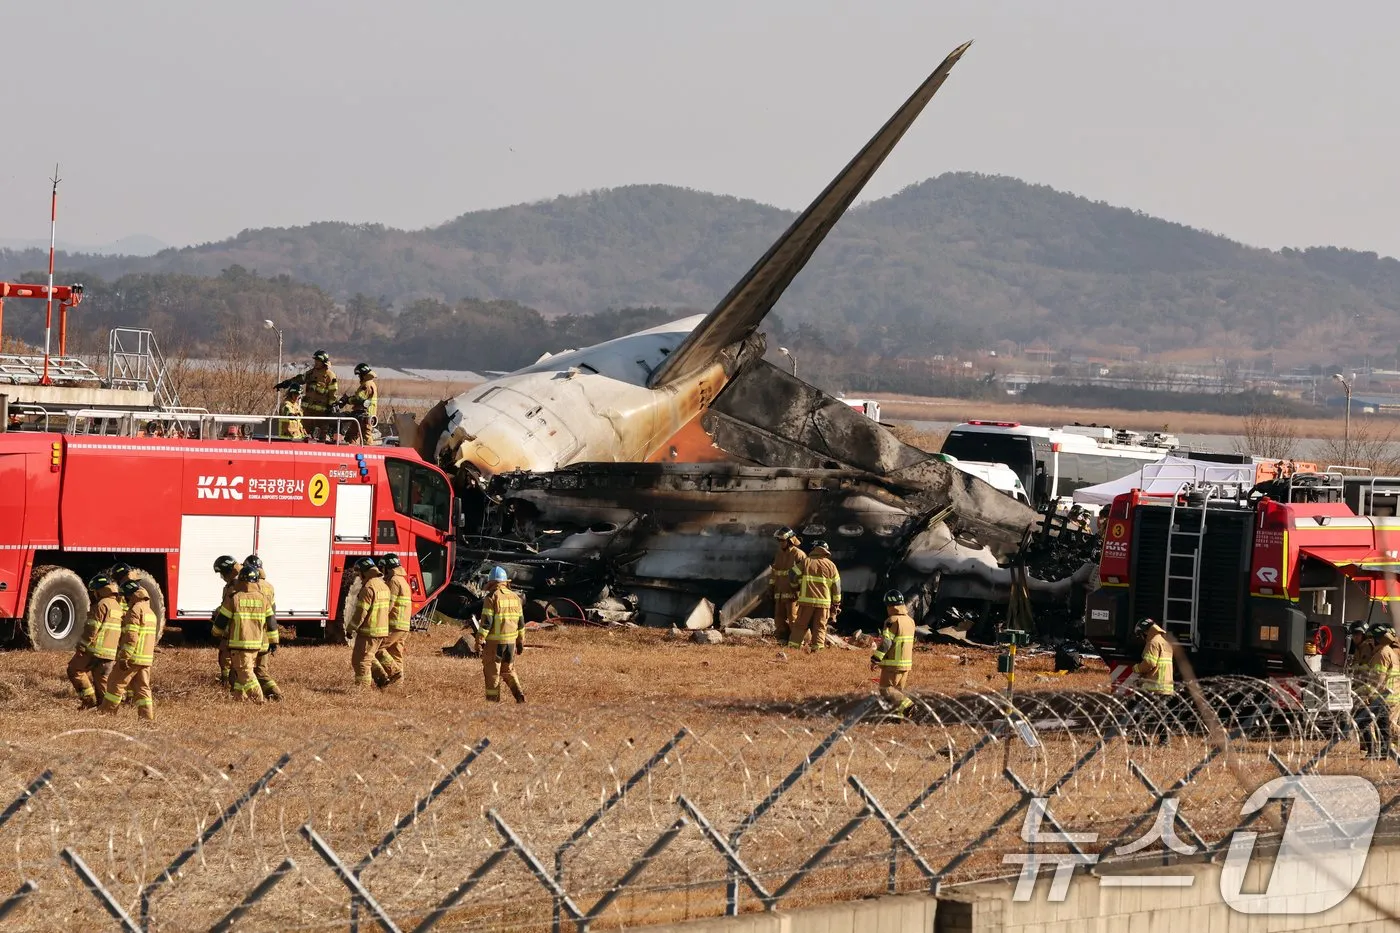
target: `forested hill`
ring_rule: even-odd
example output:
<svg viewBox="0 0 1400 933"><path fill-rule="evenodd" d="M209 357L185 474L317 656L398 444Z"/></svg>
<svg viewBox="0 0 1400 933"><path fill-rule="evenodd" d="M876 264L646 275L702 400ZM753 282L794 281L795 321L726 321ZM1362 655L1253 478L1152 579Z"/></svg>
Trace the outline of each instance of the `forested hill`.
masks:
<svg viewBox="0 0 1400 933"><path fill-rule="evenodd" d="M841 221L778 307L786 326L802 325L828 345L885 356L932 353L1010 340L1083 350L1134 347L1149 353L1197 346L1228 357L1269 348L1315 355L1380 343L1390 354L1400 339L1400 262L1373 254L1325 248L1276 252L1244 246L1219 236L1009 178L960 173L943 175L854 209ZM145 257L74 257L61 259L62 278L160 272L215 276L232 266L319 286L340 306L353 299L404 310L420 299L517 302L551 316L638 306L708 309L788 224L794 214L750 201L658 185L628 187L463 215L436 228L414 231L335 223L245 231L233 239ZM0 253L0 276L43 267L41 253Z"/></svg>

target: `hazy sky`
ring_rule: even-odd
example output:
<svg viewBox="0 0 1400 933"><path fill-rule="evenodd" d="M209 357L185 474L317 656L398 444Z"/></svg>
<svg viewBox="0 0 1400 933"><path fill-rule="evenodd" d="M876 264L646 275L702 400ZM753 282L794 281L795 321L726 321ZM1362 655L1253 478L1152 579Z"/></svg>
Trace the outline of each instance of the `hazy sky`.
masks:
<svg viewBox="0 0 1400 933"><path fill-rule="evenodd" d="M141 232L178 245L224 238L246 228L344 219L412 228L438 224L464 211L631 183L665 182L792 207L801 208L947 52L966 38L977 42L867 191L867 199L951 169L1009 174L1269 246L1335 244L1399 255L1400 5L1393 2L1188 2L932 0L704 0L493 0L241 0L221 3L10 0L4 6L5 163L0 163L0 237L47 238L48 174L61 159L60 237L94 244Z"/></svg>

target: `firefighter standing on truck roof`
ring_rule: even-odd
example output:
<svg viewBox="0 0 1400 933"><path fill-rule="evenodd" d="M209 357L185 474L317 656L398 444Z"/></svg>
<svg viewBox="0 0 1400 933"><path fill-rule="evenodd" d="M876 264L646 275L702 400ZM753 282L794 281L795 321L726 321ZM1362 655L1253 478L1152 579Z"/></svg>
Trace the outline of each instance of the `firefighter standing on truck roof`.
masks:
<svg viewBox="0 0 1400 933"><path fill-rule="evenodd" d="M354 562L353 569L360 575L362 586L356 608L352 627L356 634L351 661L356 687L369 686L372 682L371 666L388 634L388 618L392 600L389 589L382 578L382 574L372 557L363 557Z"/></svg>
<svg viewBox="0 0 1400 933"><path fill-rule="evenodd" d="M116 714L129 686L134 697L138 718L152 722L155 718L151 679L151 673L158 630L158 621L150 606L149 597L143 587L133 579L129 579L119 588L128 605L123 620L116 662L108 678L101 707L103 713Z"/></svg>
<svg viewBox="0 0 1400 933"><path fill-rule="evenodd" d="M1165 636L1165 630L1151 618L1142 618L1135 627L1135 633L1145 641L1142 658L1133 670L1139 677L1137 688L1141 696L1133 711L1134 717L1138 722L1140 738L1145 739L1150 731L1156 736L1158 744L1165 745L1169 743L1169 732L1167 728L1168 698L1174 695L1174 665L1172 648Z"/></svg>
<svg viewBox="0 0 1400 933"><path fill-rule="evenodd" d="M279 645L280 635L275 613L276 607L274 588L268 579L260 558L255 553L247 557L243 563L243 567L255 567L259 572L257 586L263 595L268 605L268 611L262 644L254 663L254 675L265 698L275 702L283 699L279 688L270 672L270 655L276 652Z"/></svg>
<svg viewBox="0 0 1400 933"><path fill-rule="evenodd" d="M376 685L385 687L402 680L404 673L406 645L411 626L412 610L412 593L407 574L396 554L388 554L380 558L378 563L390 593L389 632L373 663L372 671Z"/></svg>
<svg viewBox="0 0 1400 933"><path fill-rule="evenodd" d="M823 651L828 624L840 611L842 593L840 575L825 541L818 540L813 543L811 554L803 561L794 565L789 572L790 581L797 589L797 614L787 641L788 647L800 649L808 632L812 635L811 652Z"/></svg>
<svg viewBox="0 0 1400 933"><path fill-rule="evenodd" d="M93 709L99 705L98 694L104 693L107 681L115 661L120 638L123 610L116 585L107 575L99 574L88 581L90 603L83 639L68 665L67 674L80 700L82 709Z"/></svg>
<svg viewBox="0 0 1400 933"><path fill-rule="evenodd" d="M1360 711L1357 724L1360 730L1360 743L1364 758L1386 760L1392 758L1392 742L1397 714L1400 710L1400 652L1394 627L1388 623L1381 622L1371 626L1369 633L1374 646L1368 674L1367 706Z"/></svg>
<svg viewBox="0 0 1400 933"><path fill-rule="evenodd" d="M503 567L497 566L492 569L482 611L482 623L485 633L481 651L483 666L485 696L488 702L500 702L500 685L504 681L518 703L526 703L526 698L514 668L515 656L524 650L523 635L523 605L519 596L509 587L509 576Z"/></svg>
<svg viewBox="0 0 1400 933"><path fill-rule="evenodd" d="M313 355L313 365L302 377L303 392L302 407L307 417L323 418L331 415L331 408L338 392L338 379L329 365L330 358L326 350L317 350ZM319 437L333 432L327 432L325 421L312 424L312 433Z"/></svg>
<svg viewBox="0 0 1400 933"><path fill-rule="evenodd" d="M279 408L279 421L278 436L284 439L297 440L304 440L308 438L301 418L305 415L301 402L301 386L295 383L288 386L283 400Z"/></svg>
<svg viewBox="0 0 1400 933"><path fill-rule="evenodd" d="M231 555L223 555L215 559L213 566L214 570L224 581L219 608L215 610L211 618L211 633L227 632L233 611L230 596L238 585L242 567ZM218 645L219 682L221 686L230 686L231 658L226 636L215 635Z"/></svg>
<svg viewBox="0 0 1400 933"><path fill-rule="evenodd" d="M777 552L771 567L771 587L774 604L775 638L780 643L788 640L797 609L796 604L796 589L789 575L792 568L806 560L807 555L800 548L800 538L789 528L782 528L775 535L780 541Z"/></svg>
<svg viewBox="0 0 1400 933"><path fill-rule="evenodd" d="M341 397L339 404L349 404L358 428L358 437L347 437L347 441L352 441L367 445L375 443L374 432L377 427L377 415L378 393L376 376L369 364L362 362L356 365L354 372L361 382L355 392Z"/></svg>
<svg viewBox="0 0 1400 933"><path fill-rule="evenodd" d="M258 567L243 566L239 573L238 582L227 595L215 629L215 636L226 638L230 660L230 693L236 700L262 702L264 696L255 672L257 656L263 649L268 624L273 618L272 607L258 584L263 576Z"/></svg>
<svg viewBox="0 0 1400 933"><path fill-rule="evenodd" d="M881 640L870 659L872 669L878 669L880 673L879 687L882 699L893 707L896 715L905 716L914 703L903 691L912 667L915 621L907 614L903 594L897 590L890 590L884 595L887 617Z"/></svg>

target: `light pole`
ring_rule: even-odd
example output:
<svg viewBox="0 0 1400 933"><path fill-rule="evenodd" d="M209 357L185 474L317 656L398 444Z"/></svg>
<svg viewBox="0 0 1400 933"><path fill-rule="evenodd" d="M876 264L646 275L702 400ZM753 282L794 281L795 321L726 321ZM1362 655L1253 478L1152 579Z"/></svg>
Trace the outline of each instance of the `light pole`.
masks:
<svg viewBox="0 0 1400 933"><path fill-rule="evenodd" d="M276 331L278 342L278 356L276 381L280 383L283 363L283 333L281 329L277 327L273 321L265 318L264 323L265 328ZM274 403L273 414L276 415L279 409L276 390L274 390Z"/></svg>
<svg viewBox="0 0 1400 933"><path fill-rule="evenodd" d="M788 357L791 363L793 376L797 377L797 365L795 357L786 347L779 347L778 349L781 354Z"/></svg>
<svg viewBox="0 0 1400 933"><path fill-rule="evenodd" d="M1333 378L1343 386L1346 401L1344 437L1343 459L1349 466L1351 457L1349 437L1350 433L1350 411L1353 384L1340 373L1334 373Z"/></svg>

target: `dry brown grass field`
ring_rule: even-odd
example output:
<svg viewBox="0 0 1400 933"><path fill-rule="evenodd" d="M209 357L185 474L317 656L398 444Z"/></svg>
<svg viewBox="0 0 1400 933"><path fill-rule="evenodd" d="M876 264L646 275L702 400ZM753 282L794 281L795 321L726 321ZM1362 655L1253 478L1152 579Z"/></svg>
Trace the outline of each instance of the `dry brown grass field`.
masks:
<svg viewBox="0 0 1400 933"><path fill-rule="evenodd" d="M207 928L287 857L298 867L247 915L245 930L343 930L349 915L347 891L297 831L307 823L353 866L475 745L490 740L478 758L363 875L366 886L404 928L411 927L503 843L487 813L496 813L546 865L575 828L666 742L686 730L673 749L567 857L563 887L586 912L680 816L683 795L726 836L874 689L866 651L831 649L817 656L790 653L770 640L702 647L657 631L580 628L532 633L520 667L529 703L485 704L479 662L440 654L457 633L443 628L412 636L408 679L386 691L352 688L348 648L290 643L273 658L287 700L262 706L232 703L216 684L212 648L164 645L155 662L156 724L79 712L62 672L67 658L19 651L0 654L0 806L47 767L53 779L0 830L0 892L9 894L27 877L41 886L6 929L98 929L110 924L59 856L65 847L76 851L131 914L137 911L140 890L284 752L292 756L263 792L153 897L151 930ZM1045 655L1026 656L1018 666L1019 703L1032 719L1066 717L1077 725L1066 732L1043 726L1040 749L1006 736L985 745L986 727L1001 710L993 650L944 644L917 651L911 690L943 712L906 724L871 718L850 728L744 836L740 853L771 891L863 809L852 778L897 813L966 756L968 764L901 822L931 866L944 866L1020 797L1002 774L1008 767L1034 787L1047 787L1087 755L1054 804L1058 817L1111 837L1154 803L1127 767L1130 758L1165 786L1203 758L1204 738L1182 733L1166 748L1132 746L1116 738L1095 750L1105 716L1104 668L1056 677ZM603 929L716 915L723 911L726 864L691 821L593 925ZM547 929L552 900L513 853L448 915L440 929ZM869 814L821 867L785 895L782 907L884 892L890 836ZM1224 765L1211 765L1182 795L1182 809L1201 830L1230 824L1244 794ZM1323 744L1314 738L1286 735L1246 742L1238 762L1258 782L1276 774L1264 754L1271 748L1296 769ZM948 881L1002 874L1001 853L1018 850L1019 817L986 841ZM900 860L896 887L904 892L928 887L908 858ZM1365 768L1345 746L1327 764ZM744 910L759 907L746 890Z"/></svg>

